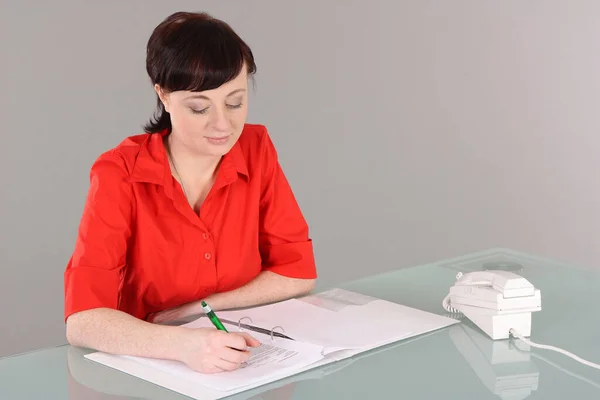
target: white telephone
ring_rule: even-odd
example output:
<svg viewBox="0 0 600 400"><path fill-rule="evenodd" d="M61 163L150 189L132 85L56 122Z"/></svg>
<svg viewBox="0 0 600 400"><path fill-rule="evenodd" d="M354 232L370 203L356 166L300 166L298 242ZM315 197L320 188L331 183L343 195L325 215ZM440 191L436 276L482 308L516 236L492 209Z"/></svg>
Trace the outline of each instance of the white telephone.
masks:
<svg viewBox="0 0 600 400"><path fill-rule="evenodd" d="M442 303L445 310L452 313L459 312L463 314L494 340L499 339L508 339L510 335L510 330L514 329L524 336L531 336L531 312L541 311L541 297L540 290L536 288L522 276L506 271L497 270L493 271L478 271L457 275L457 280Z"/></svg>

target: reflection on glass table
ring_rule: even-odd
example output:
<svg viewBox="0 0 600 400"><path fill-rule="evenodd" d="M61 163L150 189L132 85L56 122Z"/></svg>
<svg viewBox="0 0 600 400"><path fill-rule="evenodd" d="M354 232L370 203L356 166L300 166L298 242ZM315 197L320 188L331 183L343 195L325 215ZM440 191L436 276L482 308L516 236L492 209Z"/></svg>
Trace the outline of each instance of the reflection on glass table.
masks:
<svg viewBox="0 0 600 400"><path fill-rule="evenodd" d="M539 381L539 371L531 357L529 346L510 340L491 340L485 335L466 324L459 324L449 329L449 335L453 343L485 386L493 393L503 400L520 400L529 397L531 393L537 390Z"/></svg>
<svg viewBox="0 0 600 400"><path fill-rule="evenodd" d="M459 325L406 340L336 363L315 369L230 397L234 399L275 400L325 398L358 399L372 398L447 399L600 399L600 372L558 353L530 347L518 339L492 340L469 320L462 319ZM600 285L600 273L509 250L496 249L364 278L334 286L446 316L442 301L455 281L458 272L508 269L521 275L542 291L542 310L532 315L532 340L537 343L553 345L572 352L590 361L600 362L600 316L597 298ZM171 391L93 362L83 357L89 350L60 346L17 356L0 359L0 398L14 399L42 398L80 400L154 399L159 400L179 400L187 398Z"/></svg>

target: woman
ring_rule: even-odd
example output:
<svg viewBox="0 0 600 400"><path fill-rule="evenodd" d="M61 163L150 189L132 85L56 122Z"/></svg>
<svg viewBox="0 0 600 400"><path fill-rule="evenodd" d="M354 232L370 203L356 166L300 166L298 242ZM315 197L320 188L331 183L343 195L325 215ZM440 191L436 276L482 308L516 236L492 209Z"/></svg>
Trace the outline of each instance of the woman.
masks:
<svg viewBox="0 0 600 400"><path fill-rule="evenodd" d="M235 369L249 358L248 348L260 344L245 333L226 333L212 329L191 329L157 324L201 313L200 301L204 300L216 310L257 305L305 294L313 288L316 275L312 244L306 223L278 162L275 149L264 126L246 124L249 79L257 70L251 50L226 24L205 14L179 12L170 16L157 26L149 39L147 49L147 70L158 96L158 114L146 125L144 134L132 136L98 158L91 168L89 190L74 251L65 270L65 318L69 343L106 352L183 361L197 371L208 373Z"/></svg>

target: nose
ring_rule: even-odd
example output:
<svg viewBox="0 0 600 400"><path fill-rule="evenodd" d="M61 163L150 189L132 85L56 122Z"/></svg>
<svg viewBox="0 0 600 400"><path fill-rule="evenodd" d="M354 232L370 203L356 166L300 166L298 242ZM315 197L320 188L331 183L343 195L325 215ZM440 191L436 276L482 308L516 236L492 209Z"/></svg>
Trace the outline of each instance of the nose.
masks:
<svg viewBox="0 0 600 400"><path fill-rule="evenodd" d="M214 130L222 132L228 132L230 129L230 125L227 113L226 107L213 107L213 111L211 114L211 124Z"/></svg>

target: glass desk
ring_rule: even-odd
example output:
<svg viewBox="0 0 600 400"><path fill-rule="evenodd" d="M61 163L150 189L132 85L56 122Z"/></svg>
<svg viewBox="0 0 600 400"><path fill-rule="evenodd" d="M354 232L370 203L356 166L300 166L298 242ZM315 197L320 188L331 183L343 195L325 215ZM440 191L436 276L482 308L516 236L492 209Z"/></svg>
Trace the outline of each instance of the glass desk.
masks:
<svg viewBox="0 0 600 400"><path fill-rule="evenodd" d="M460 324L371 351L346 360L299 374L277 382L229 397L233 399L366 399L370 398L443 399L600 399L600 371L583 365L559 353L528 347L518 340L492 341L466 319ZM542 291L542 310L532 314L532 341L557 346L595 363L600 363L600 316L597 295L600 291L600 273L577 268L502 249L497 249L431 264L409 268L365 278L336 286L444 315L441 302L454 282L457 273L488 269L508 269L521 274ZM0 359L0 399L63 399L80 400L155 399L174 400L187 398L171 391L85 359L86 350L65 345Z"/></svg>

